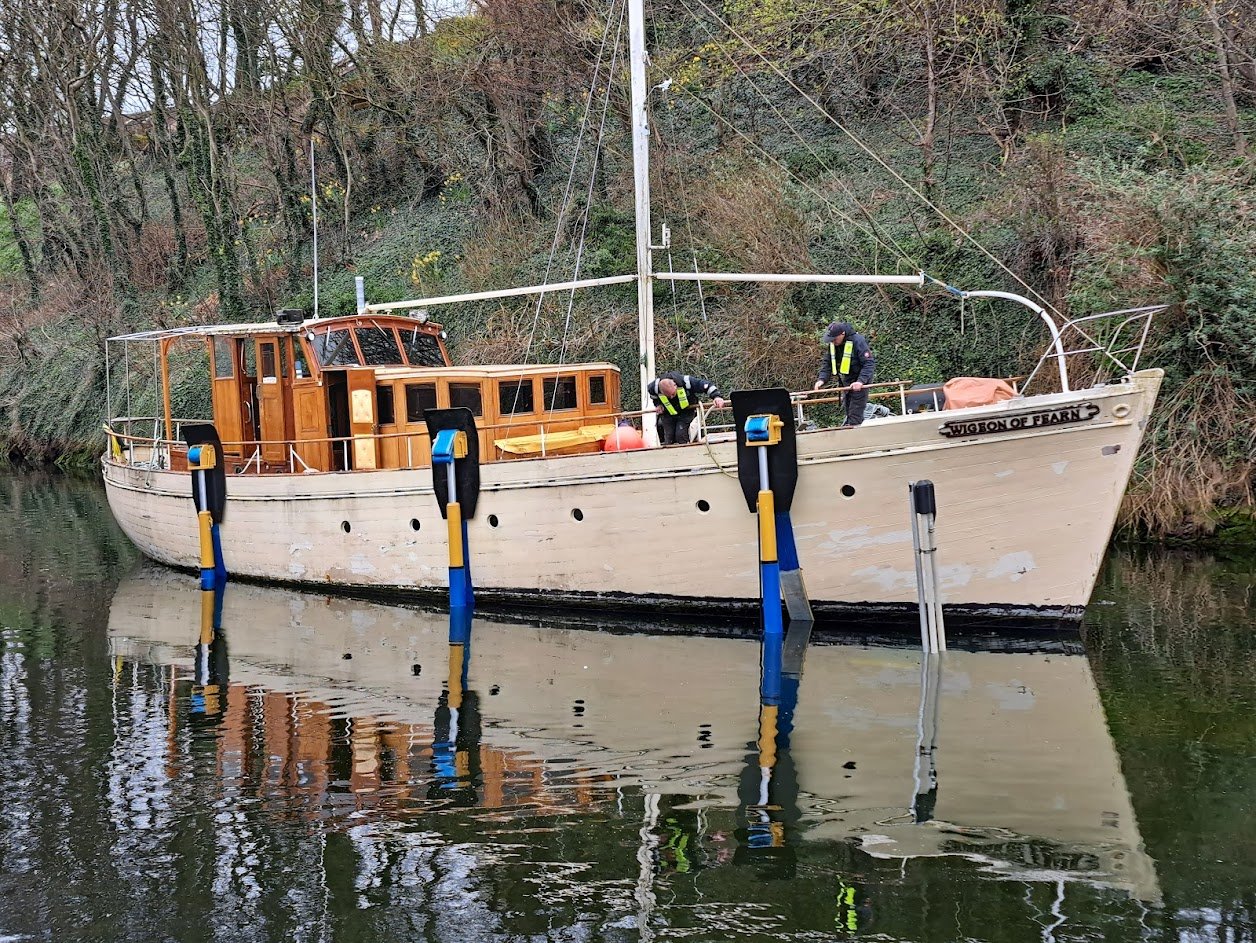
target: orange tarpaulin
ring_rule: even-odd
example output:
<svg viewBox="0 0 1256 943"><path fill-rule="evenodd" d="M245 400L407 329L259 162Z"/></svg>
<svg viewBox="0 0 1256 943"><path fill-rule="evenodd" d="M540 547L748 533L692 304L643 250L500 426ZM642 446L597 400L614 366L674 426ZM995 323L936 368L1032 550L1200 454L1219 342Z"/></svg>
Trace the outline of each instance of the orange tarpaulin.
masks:
<svg viewBox="0 0 1256 943"><path fill-rule="evenodd" d="M987 405L1012 399L1016 394L1009 382L1000 379L973 377L957 377L949 380L943 386L945 400L944 409L948 410L974 406Z"/></svg>

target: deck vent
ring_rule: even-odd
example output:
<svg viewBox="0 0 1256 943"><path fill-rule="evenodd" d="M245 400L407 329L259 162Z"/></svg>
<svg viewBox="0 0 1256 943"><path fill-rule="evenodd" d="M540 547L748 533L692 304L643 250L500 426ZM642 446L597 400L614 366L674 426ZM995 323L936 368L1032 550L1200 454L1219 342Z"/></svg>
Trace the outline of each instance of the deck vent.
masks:
<svg viewBox="0 0 1256 943"><path fill-rule="evenodd" d="M305 313L303 309L295 308L280 309L277 313L276 320L277 324L301 324L305 319Z"/></svg>

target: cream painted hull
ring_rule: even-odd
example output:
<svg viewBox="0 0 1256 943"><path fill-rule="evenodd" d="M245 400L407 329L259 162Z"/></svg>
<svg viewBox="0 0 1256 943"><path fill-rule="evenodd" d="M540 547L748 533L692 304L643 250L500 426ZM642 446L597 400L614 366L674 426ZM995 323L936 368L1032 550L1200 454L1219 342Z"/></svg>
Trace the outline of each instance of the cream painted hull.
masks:
<svg viewBox="0 0 1256 943"><path fill-rule="evenodd" d="M1088 602L1163 372L1147 369L1125 383L1066 394L1036 396L991 406L873 421L855 429L817 431L798 435L799 475L792 515L808 591L818 609L911 612L916 597L906 483L927 477L937 484L940 579L944 602L951 611L1049 618L1076 618ZM757 528L738 486L734 442L496 463L483 466L479 508L469 527L470 566L479 596L528 597L551 604L725 610L730 604L754 602L757 594ZM433 495L431 471L421 470L232 477L222 534L227 568L235 575L271 581L403 592L438 591L447 585L446 530ZM123 530L145 555L188 569L198 564L197 533L187 474L116 464L106 455L102 467L110 505ZM1092 420L1069 424L948 438L939 434L940 423L996 419L1083 404L1099 408Z"/></svg>
<svg viewBox="0 0 1256 943"><path fill-rule="evenodd" d="M1124 888L1146 901L1159 897L1153 862L1146 853L1087 660L1083 655L952 651L944 657L938 712L938 794L931 822L918 825L912 819L920 689L920 654L906 649L813 644L806 654L790 748L799 812L808 840L856 838L875 855L907 858L952 853L977 858L998 871L1026 879L1081 879ZM511 758L514 770L538 761L550 771L534 780L567 795L577 774L611 787L691 797L705 804L731 808L746 804L738 786L748 768L758 778L759 646L752 640L580 631L559 624L523 625L475 619L467 686L478 694L480 750ZM448 618L431 612L246 585L227 586L222 616L231 685L295 695L304 708L286 707L282 719L345 714L355 730L394 730L417 751L427 750L449 670ZM195 580L153 568L121 583L110 607L108 631L113 654L189 669L202 615ZM374 739L354 763L374 768ZM1029 849L1037 841L1049 844L1048 860L1035 860ZM300 730L284 730L284 742L303 742ZM544 802L530 793L515 801Z"/></svg>

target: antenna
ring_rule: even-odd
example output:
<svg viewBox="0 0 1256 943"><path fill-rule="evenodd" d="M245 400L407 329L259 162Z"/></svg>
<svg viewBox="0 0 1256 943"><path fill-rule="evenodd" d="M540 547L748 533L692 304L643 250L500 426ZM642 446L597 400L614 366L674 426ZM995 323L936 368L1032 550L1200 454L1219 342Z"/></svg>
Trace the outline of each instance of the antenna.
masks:
<svg viewBox="0 0 1256 943"><path fill-rule="evenodd" d="M318 197L315 168L315 142L311 134L310 147L311 195L313 238L313 316L316 320L319 316L318 253L317 210Z"/></svg>

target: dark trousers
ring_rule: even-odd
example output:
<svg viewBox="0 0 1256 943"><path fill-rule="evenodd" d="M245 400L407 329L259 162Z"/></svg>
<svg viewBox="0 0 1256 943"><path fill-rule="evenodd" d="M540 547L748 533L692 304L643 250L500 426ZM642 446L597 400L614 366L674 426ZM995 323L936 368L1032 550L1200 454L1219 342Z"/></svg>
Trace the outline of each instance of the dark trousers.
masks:
<svg viewBox="0 0 1256 943"><path fill-rule="evenodd" d="M865 410L869 400L869 393L867 389L857 391L847 390L843 395L843 405L845 412L845 425L852 426L857 426L863 423Z"/></svg>
<svg viewBox="0 0 1256 943"><path fill-rule="evenodd" d="M696 411L691 409L681 412L674 416L666 412L658 414L658 432L661 444L686 444L690 442L690 426L696 416Z"/></svg>

